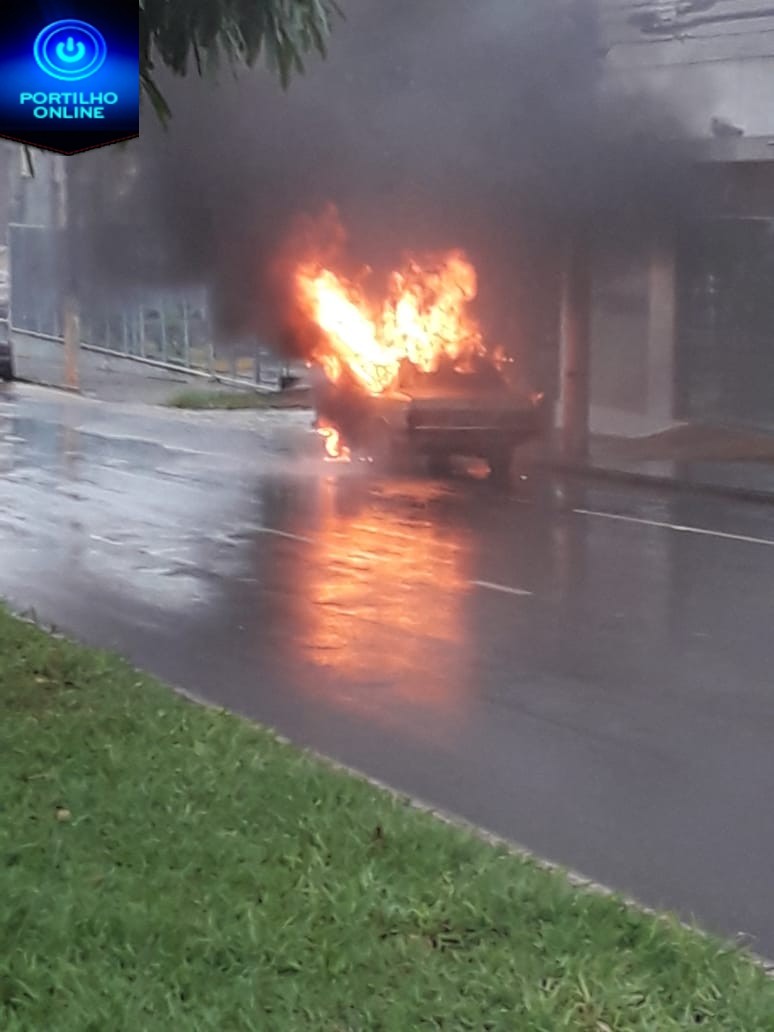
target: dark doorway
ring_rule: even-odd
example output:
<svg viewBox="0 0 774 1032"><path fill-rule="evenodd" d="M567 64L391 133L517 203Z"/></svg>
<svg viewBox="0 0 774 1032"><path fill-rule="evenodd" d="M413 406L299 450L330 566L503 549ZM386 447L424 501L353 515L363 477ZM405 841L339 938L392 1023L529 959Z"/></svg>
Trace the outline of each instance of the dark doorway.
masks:
<svg viewBox="0 0 774 1032"><path fill-rule="evenodd" d="M705 219L685 225L681 231L678 260L678 417L688 420L743 425L774 429L774 217Z"/></svg>

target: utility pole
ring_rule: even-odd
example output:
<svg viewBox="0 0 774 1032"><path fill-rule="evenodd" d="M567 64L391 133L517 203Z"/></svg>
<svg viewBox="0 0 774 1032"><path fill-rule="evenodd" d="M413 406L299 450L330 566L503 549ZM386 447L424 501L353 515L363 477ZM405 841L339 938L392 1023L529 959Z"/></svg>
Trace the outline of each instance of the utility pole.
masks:
<svg viewBox="0 0 774 1032"><path fill-rule="evenodd" d="M80 323L77 294L74 227L72 215L71 178L63 156L55 155L53 159L53 184L56 214L55 222L58 244L60 282L62 286L62 314L64 345L64 383L69 389L78 390L80 385L79 373Z"/></svg>
<svg viewBox="0 0 774 1032"><path fill-rule="evenodd" d="M561 446L563 458L571 462L584 462L588 456L591 358L591 293L592 279L590 250L584 233L576 231L567 242L563 259L561 290L560 355L560 378Z"/></svg>

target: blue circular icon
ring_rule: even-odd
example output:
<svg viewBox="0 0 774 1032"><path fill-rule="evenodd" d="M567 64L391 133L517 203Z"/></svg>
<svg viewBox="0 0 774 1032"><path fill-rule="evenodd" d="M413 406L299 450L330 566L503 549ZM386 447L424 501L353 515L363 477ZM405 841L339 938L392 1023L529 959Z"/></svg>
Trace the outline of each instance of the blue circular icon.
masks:
<svg viewBox="0 0 774 1032"><path fill-rule="evenodd" d="M43 72L57 79L68 81L82 80L92 75L102 67L107 55L107 45L101 33L88 23L73 19L65 19L48 24L38 35L32 47L35 61Z"/></svg>

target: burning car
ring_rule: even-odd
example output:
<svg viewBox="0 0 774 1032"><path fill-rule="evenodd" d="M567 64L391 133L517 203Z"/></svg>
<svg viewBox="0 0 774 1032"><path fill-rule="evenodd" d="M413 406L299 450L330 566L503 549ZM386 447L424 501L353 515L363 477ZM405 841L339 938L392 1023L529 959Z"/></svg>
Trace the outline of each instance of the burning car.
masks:
<svg viewBox="0 0 774 1032"><path fill-rule="evenodd" d="M386 469L410 456L421 456L427 459L433 473L447 473L453 455L486 459L493 475L500 478L507 476L515 447L539 435L544 427L545 407L542 395L517 393L495 366L480 361L476 370L460 373L444 362L435 373L425 374L405 365L397 384L393 388L375 395L364 393L349 384L333 383L322 374L315 379L313 391L318 430L325 439L329 456L333 458L363 457Z"/></svg>
<svg viewBox="0 0 774 1032"><path fill-rule="evenodd" d="M297 291L300 305L316 331L313 355L313 394L318 427L330 458L348 459L359 455L386 465L404 454L427 456L435 472L445 472L453 455L485 458L495 476L507 475L515 446L540 434L544 425L545 409L543 396L516 390L509 382L507 361L501 353L490 353L467 307L477 293L476 272L461 252L453 251L422 264L412 261L391 276L387 297L380 306L367 299L361 288L328 269L310 262L297 271Z"/></svg>

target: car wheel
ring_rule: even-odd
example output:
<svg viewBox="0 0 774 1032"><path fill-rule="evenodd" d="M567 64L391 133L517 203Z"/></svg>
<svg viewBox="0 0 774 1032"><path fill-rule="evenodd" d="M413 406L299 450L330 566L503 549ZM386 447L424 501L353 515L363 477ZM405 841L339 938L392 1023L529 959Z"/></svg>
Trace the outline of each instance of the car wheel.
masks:
<svg viewBox="0 0 774 1032"><path fill-rule="evenodd" d="M0 381L11 382L15 379L14 374L13 364L11 359L0 360Z"/></svg>
<svg viewBox="0 0 774 1032"><path fill-rule="evenodd" d="M487 457L490 470L490 476L492 480L499 483L506 484L510 482L513 459L513 449L509 446L504 446L491 451Z"/></svg>
<svg viewBox="0 0 774 1032"><path fill-rule="evenodd" d="M431 453L428 457L428 470L432 476L441 477L447 477L451 472L451 456L445 453L437 452Z"/></svg>
<svg viewBox="0 0 774 1032"><path fill-rule="evenodd" d="M376 472L381 473L388 473L393 472L396 462L396 451L393 436L388 425L380 421L373 426L369 434L368 456Z"/></svg>

